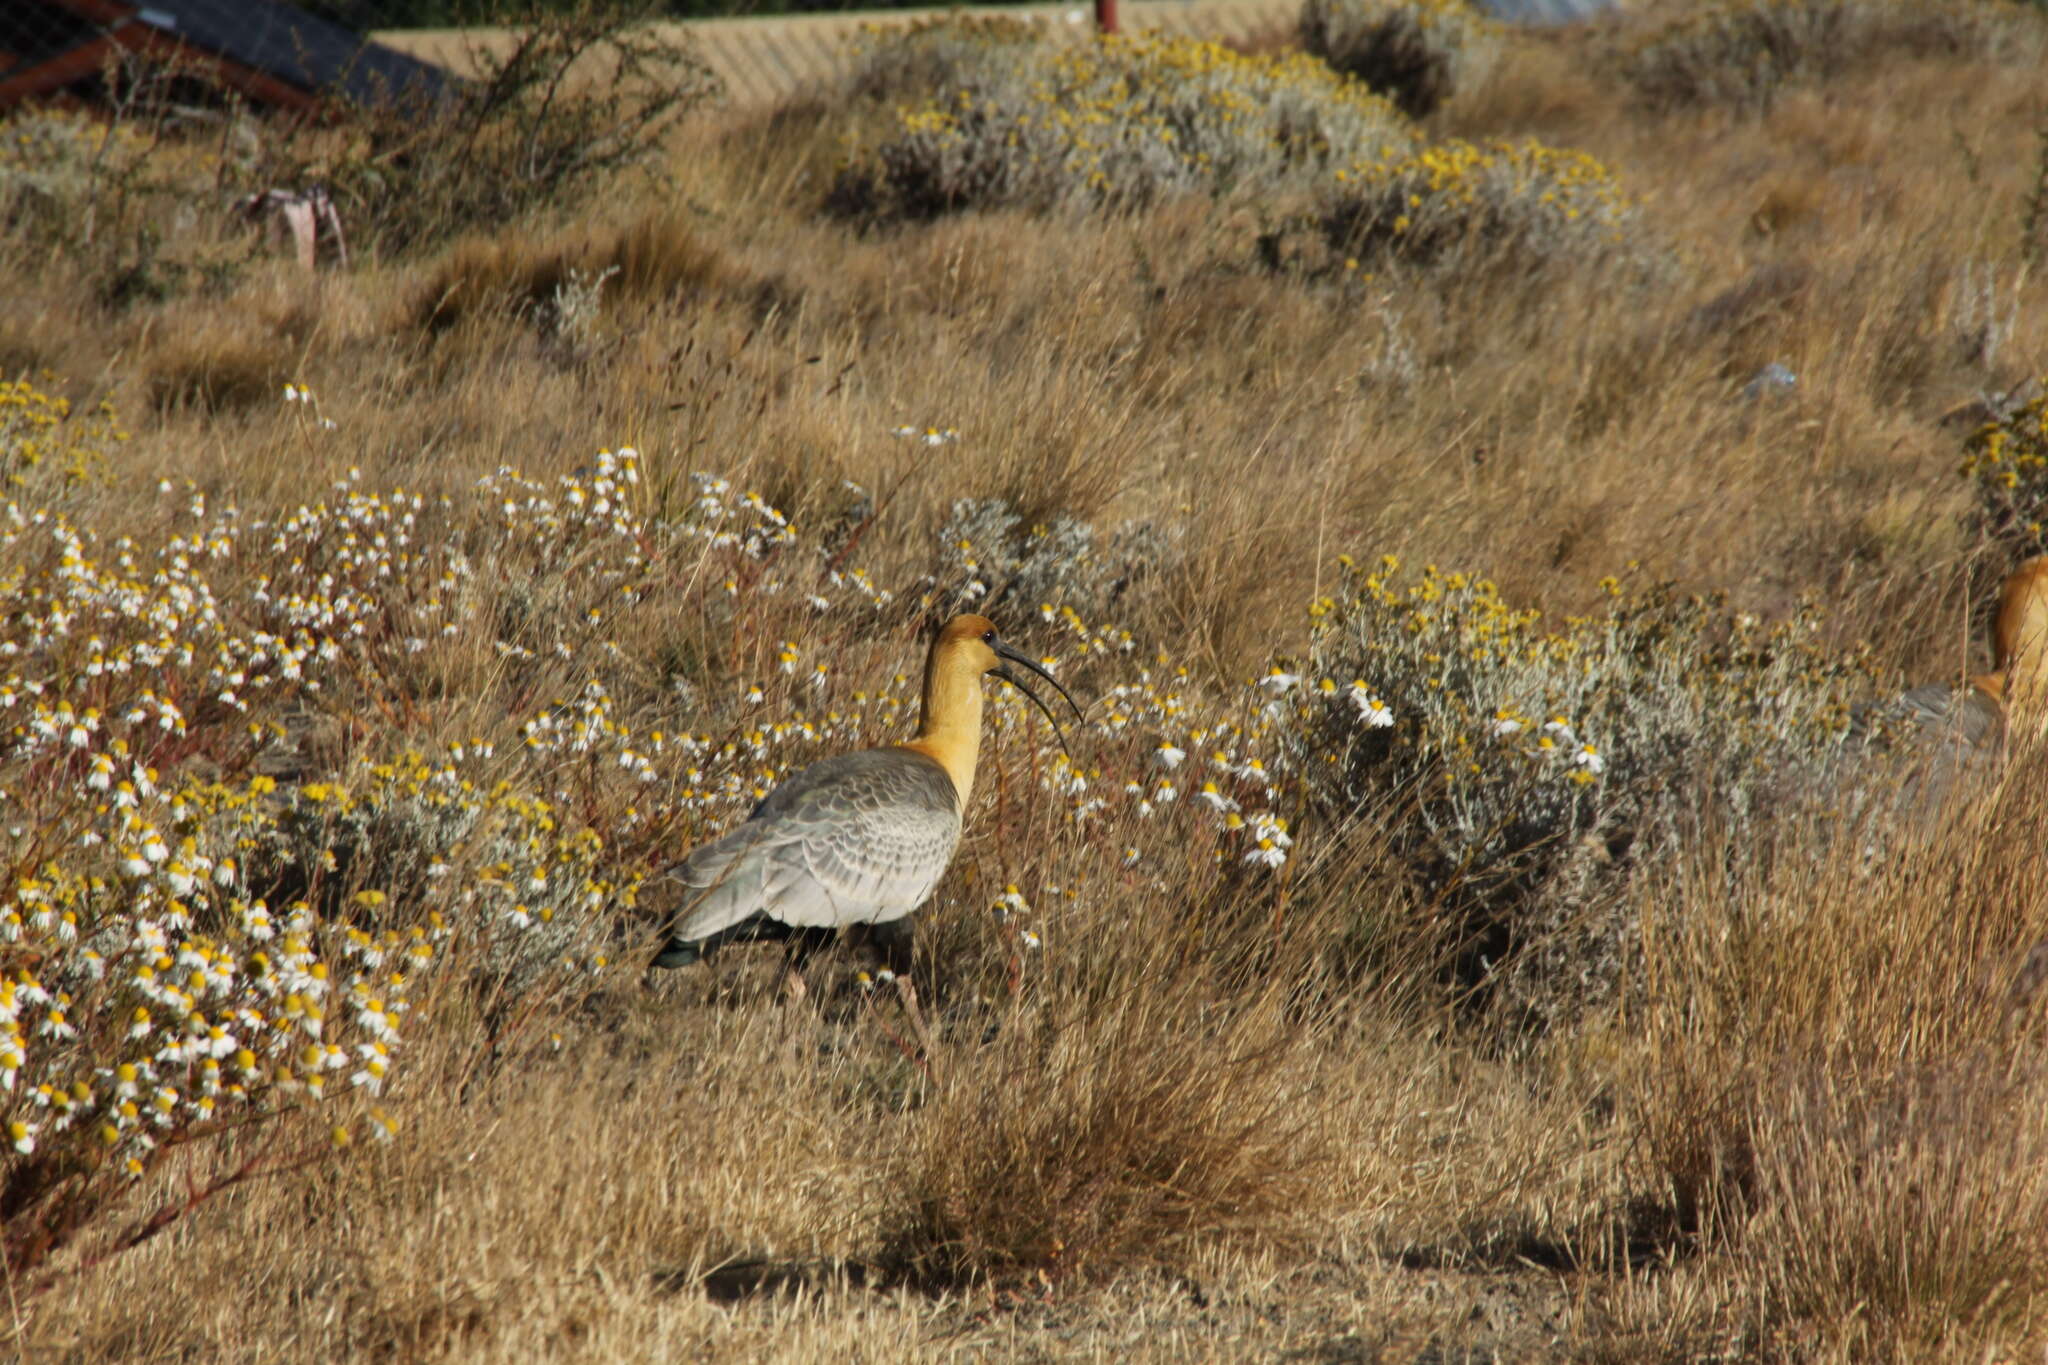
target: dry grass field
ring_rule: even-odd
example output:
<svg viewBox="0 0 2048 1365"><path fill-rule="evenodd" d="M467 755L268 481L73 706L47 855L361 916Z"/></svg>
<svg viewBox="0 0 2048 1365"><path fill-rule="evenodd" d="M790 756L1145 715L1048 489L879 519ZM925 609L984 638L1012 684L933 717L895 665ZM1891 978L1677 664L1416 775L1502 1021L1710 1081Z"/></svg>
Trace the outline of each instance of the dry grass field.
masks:
<svg viewBox="0 0 2048 1365"><path fill-rule="evenodd" d="M1998 403L2048 364L2048 22L2031 6L1792 0L1780 12L1830 14L1825 59L1765 68L1738 29L1694 31L1685 4L1557 33L1490 33L1422 123L1354 100L1341 116L1397 148L1370 166L1318 133L1228 185L1105 151L1072 190L1023 178L987 201L949 187L965 114L894 112L908 83L979 61L942 52L773 113L689 106L647 164L566 165L544 194L473 204L494 146L331 129L301 136L24 114L0 124L1 828L13 886L0 922L5 1348L17 1360L1285 1359L1315 1362L2037 1360L2048 1346L2048 1001L2038 989L2048 928L2048 744L2018 700L2005 752L1908 817L1882 801L1916 753L1878 754L1860 719L1905 687L1984 671L1989 603L2041 532L1965 454L1996 417L2022 452L2042 409ZM663 912L653 876L805 761L906 736L932 625L971 605L1052 665L1089 711L1065 741L997 688L967 837L917 929L929 1048L850 949L812 959L808 999L783 998L771 945L646 977ZM333 177L354 259L306 273L223 205L281 167ZM1175 53L1167 78L1328 97L1300 71Z"/></svg>

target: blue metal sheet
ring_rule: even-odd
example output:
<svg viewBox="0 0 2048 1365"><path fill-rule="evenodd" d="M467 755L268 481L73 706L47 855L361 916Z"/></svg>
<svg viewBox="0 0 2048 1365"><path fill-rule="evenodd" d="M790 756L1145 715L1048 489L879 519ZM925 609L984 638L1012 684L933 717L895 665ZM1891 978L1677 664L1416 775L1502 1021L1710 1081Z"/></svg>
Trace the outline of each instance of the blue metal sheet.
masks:
<svg viewBox="0 0 2048 1365"><path fill-rule="evenodd" d="M1619 10L1619 0L1479 0L1480 5L1502 22L1538 26L1552 26L1586 20Z"/></svg>
<svg viewBox="0 0 2048 1365"><path fill-rule="evenodd" d="M410 89L422 93L440 93L447 85L445 73L366 40L350 30L290 5L266 0L152 0L138 17L197 46L310 91L338 90L367 103Z"/></svg>

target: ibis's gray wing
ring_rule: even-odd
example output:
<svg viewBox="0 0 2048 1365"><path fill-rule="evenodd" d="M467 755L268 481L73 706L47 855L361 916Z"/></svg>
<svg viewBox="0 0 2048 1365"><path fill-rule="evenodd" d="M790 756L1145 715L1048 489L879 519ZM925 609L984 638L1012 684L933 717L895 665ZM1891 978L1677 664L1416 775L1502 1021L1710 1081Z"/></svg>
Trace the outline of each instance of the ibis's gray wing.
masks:
<svg viewBox="0 0 2048 1365"><path fill-rule="evenodd" d="M673 939L686 943L704 939L761 911L792 926L828 927L898 918L927 899L951 859L960 828L954 786L941 765L908 749L880 749L839 756L810 766L775 789L745 824L688 855L668 874L681 886Z"/></svg>
<svg viewBox="0 0 2048 1365"><path fill-rule="evenodd" d="M1885 701L1863 708L1852 721L1851 736L1859 741L1865 767L1858 784L1886 795L1882 808L1921 821L1941 818L1953 800L1996 772L2005 729L2004 712L1998 702L1973 687L1942 684L1918 686Z"/></svg>
<svg viewBox="0 0 2048 1365"><path fill-rule="evenodd" d="M2003 711L1998 703L1973 687L1937 683L1915 687L1887 700L1861 707L1852 722L1852 735L1881 741L1892 750L1917 750L1922 757L1952 747L1960 757L1986 751L1998 744L2004 729Z"/></svg>
<svg viewBox="0 0 2048 1365"><path fill-rule="evenodd" d="M1916 723L1934 739L1964 745L1974 750L1983 750L1996 743L2004 731L2003 709L1988 696L1971 687L1932 684L1909 689L1896 702L1895 713Z"/></svg>

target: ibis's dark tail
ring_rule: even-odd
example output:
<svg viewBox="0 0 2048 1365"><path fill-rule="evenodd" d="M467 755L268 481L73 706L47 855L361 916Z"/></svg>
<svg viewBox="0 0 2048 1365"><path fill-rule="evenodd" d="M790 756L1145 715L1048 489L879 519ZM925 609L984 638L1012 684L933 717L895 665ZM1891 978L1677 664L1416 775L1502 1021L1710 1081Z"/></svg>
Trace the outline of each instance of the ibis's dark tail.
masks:
<svg viewBox="0 0 2048 1365"><path fill-rule="evenodd" d="M792 953L800 960L831 942L836 930L829 928L791 926L773 918L765 911L758 911L747 918L703 938L689 941L670 937L650 965L653 969L682 968L709 958L727 943L759 941L783 941L792 943Z"/></svg>

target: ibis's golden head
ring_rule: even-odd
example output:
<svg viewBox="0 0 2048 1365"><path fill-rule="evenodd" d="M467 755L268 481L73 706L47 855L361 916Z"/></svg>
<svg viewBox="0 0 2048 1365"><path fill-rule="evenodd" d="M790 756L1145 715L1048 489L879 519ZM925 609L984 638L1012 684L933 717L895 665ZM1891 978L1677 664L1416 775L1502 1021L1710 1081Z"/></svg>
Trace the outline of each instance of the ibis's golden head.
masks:
<svg viewBox="0 0 2048 1365"><path fill-rule="evenodd" d="M932 655L957 660L957 665L978 675L992 671L1002 663L994 647L999 638L994 623L987 617L971 614L962 614L952 618L940 627L932 647Z"/></svg>
<svg viewBox="0 0 2048 1365"><path fill-rule="evenodd" d="M1058 719L1045 701L1015 669L1020 668L1040 678L1061 695L1079 720L1083 713L1066 689L1039 663L1003 641L991 619L971 613L953 617L941 629L931 651L931 670L977 678L990 674L1020 689L1053 723L1058 734Z"/></svg>
<svg viewBox="0 0 2048 1365"><path fill-rule="evenodd" d="M1002 640L992 620L968 613L951 619L940 629L927 658L920 722L917 734L906 746L944 765L952 779L963 812L973 780L980 739L983 676L993 675L1017 687L1053 721L1056 735L1059 731L1057 718L1044 699L1026 683L1019 669L1037 676L1059 693L1079 719L1082 710L1043 666Z"/></svg>

